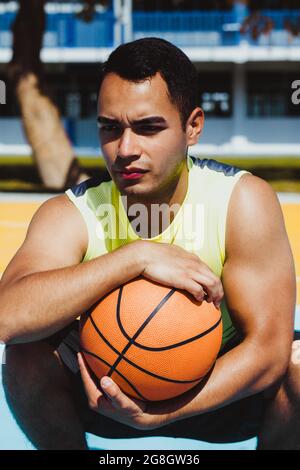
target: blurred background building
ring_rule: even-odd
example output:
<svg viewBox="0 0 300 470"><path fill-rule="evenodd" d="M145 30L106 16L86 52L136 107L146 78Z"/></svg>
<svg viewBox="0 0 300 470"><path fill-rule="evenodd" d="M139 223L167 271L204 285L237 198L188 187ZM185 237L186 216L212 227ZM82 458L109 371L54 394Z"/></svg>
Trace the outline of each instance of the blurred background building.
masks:
<svg viewBox="0 0 300 470"><path fill-rule="evenodd" d="M206 114L205 128L198 145L190 149L190 153L234 164L268 180L279 195L294 256L297 279L297 301L295 329L300 332L300 105L300 44L300 0L45 0L0 0L0 277L24 239L30 219L42 202L50 197L49 193L58 192L93 174L105 173L104 164L101 160L96 123L97 96L101 64L118 44L150 35L165 38L182 48L195 64L199 74L198 88L199 102ZM219 444L179 438L103 439L89 435L90 448L109 449L250 449L256 447L256 438L241 443ZM5 399L0 368L0 410L1 414L0 449L33 449L32 445L18 427ZM6 85L6 104L1 104L3 100L3 84ZM0 345L0 359L4 348ZM299 90L292 88L293 82Z"/></svg>
<svg viewBox="0 0 300 470"><path fill-rule="evenodd" d="M99 154L99 143L95 122L99 65L118 44L147 36L155 36L165 38L182 48L195 64L199 72L199 102L206 114L206 126L199 144L192 153L210 157L219 156L300 156L300 106L292 103L292 83L300 78L300 0L136 0L90 1L83 7L83 1L64 1L46 3L46 27L41 55L54 99L60 109L65 127L77 154L90 156ZM8 83L6 105L0 105L0 155L30 155L30 149L23 134L18 107L13 91ZM10 28L18 8L18 2L0 1L0 78L6 82L6 65L12 56L12 35Z"/></svg>

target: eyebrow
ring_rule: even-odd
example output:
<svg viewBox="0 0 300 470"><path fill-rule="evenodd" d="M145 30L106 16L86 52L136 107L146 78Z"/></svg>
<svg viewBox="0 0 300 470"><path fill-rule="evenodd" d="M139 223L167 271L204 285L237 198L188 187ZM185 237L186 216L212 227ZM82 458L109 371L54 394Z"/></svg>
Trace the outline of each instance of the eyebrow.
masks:
<svg viewBox="0 0 300 470"><path fill-rule="evenodd" d="M166 124L166 120L163 117L159 116L149 116L151 117L144 118L137 120L132 121L132 125L154 124ZM97 119L97 123L100 124L119 124L119 120L110 118L103 116L98 116Z"/></svg>

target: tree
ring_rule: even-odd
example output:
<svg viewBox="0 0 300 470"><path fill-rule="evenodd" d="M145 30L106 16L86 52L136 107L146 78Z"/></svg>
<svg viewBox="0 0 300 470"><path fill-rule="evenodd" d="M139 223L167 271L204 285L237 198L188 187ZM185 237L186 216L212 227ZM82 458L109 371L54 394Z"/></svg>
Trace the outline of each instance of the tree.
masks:
<svg viewBox="0 0 300 470"><path fill-rule="evenodd" d="M59 111L47 90L40 54L46 21L45 6L46 0L19 0L19 9L12 27L13 37L13 54L12 59L8 66L8 75L14 85L21 113L24 131L28 141L32 148L33 157L43 183L47 188L62 189L84 179L88 176L82 172L74 155L71 143L61 123Z"/></svg>

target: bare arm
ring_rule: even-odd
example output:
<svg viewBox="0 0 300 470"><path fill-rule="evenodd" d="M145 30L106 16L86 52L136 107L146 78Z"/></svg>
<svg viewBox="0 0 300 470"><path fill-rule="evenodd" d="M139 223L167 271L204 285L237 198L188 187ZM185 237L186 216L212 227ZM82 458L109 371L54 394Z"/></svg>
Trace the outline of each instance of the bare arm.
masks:
<svg viewBox="0 0 300 470"><path fill-rule="evenodd" d="M6 343L18 343L34 341L50 336L61 329L85 311L104 295L120 285L142 274L149 278L170 286L185 289L199 299L203 299L203 285L212 301L219 303L223 294L221 283L217 278L199 258L178 247L150 242L137 241L81 264L87 246L88 238L85 224L78 210L65 195L51 199L43 204L32 219L25 241L7 268L0 283L0 338Z"/></svg>
<svg viewBox="0 0 300 470"><path fill-rule="evenodd" d="M5 342L21 342L34 341L50 335L63 328L88 308L103 295L115 287L140 274L141 270L137 257L129 256L129 250L120 249L113 253L102 256L86 263L80 263L84 255L87 244L87 234L85 226L80 214L66 196L60 196L45 202L32 219L25 241L7 268L0 282L0 300L1 304L0 321L1 338Z"/></svg>
<svg viewBox="0 0 300 470"><path fill-rule="evenodd" d="M295 276L293 260L279 203L270 186L262 180L250 175L244 175L236 187L231 198L227 222L226 239L226 251L227 255L223 275L223 283L228 305L234 321L244 336L242 343L218 359L207 380L177 398L161 402L145 403L127 397L116 384L112 383L106 387L101 378L101 390L97 388L88 374L82 358L79 363L91 409L138 429L154 429L179 420L218 409L238 400L262 391L274 384L284 375L289 361L292 342L295 301Z"/></svg>
<svg viewBox="0 0 300 470"><path fill-rule="evenodd" d="M223 407L235 401L262 391L269 387L282 377L288 365L292 342L296 291L294 265L279 203L270 186L261 179L246 174L237 185L232 196L229 210L226 235L226 250L227 256L223 273L223 284L225 295L232 318L244 337L242 343L218 359L212 372L204 386L200 385L176 402L170 402L168 408L157 406L151 411L159 413L165 412L164 418L168 423Z"/></svg>

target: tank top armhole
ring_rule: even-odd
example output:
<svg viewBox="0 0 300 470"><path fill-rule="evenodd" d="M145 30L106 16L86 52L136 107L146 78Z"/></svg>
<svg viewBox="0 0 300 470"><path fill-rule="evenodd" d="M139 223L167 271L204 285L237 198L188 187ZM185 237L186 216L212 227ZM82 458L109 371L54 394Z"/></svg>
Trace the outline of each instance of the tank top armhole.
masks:
<svg viewBox="0 0 300 470"><path fill-rule="evenodd" d="M81 262L85 262L91 259L90 255L92 243L92 231L94 231L94 224L91 225L91 217L88 217L87 212L86 206L83 200L82 201L82 197L78 197L74 195L71 189L68 189L65 193L69 199L79 211L85 223L87 229L88 237L88 243L86 251L84 256Z"/></svg>

